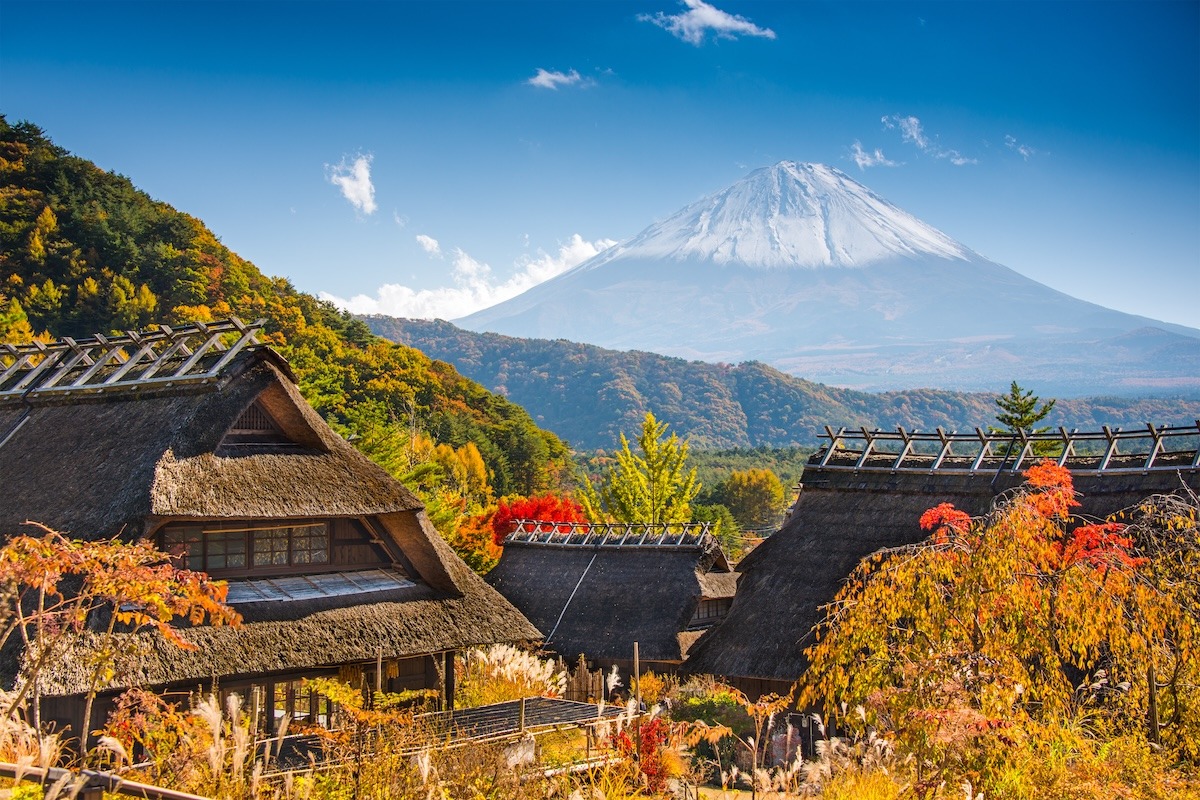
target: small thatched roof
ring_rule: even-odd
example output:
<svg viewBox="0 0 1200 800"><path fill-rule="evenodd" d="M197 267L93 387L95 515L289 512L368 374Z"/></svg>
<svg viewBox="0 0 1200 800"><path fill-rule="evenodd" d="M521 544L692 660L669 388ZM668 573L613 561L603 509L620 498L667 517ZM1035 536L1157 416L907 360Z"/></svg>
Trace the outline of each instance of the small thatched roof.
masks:
<svg viewBox="0 0 1200 800"><path fill-rule="evenodd" d="M693 646L684 670L696 674L787 681L797 680L807 666L802 651L812 643L811 630L821 617L820 607L832 601L842 584L861 559L879 549L919 542L926 536L917 523L924 510L946 501L975 516L989 511L1000 494L1021 484L1021 475L1006 468L969 472L970 460L953 468L933 465L934 456L908 459L914 468L895 470L895 454L861 459L861 451L827 458L822 450L806 466L799 499L782 528L739 563L740 583L729 615ZM1165 458L1176 466L1142 471L1146 455L1111 460L1111 471L1073 470L1076 491L1082 493L1082 513L1099 518L1131 506L1150 495L1178 490L1182 482L1200 490L1200 473L1191 454Z"/></svg>
<svg viewBox="0 0 1200 800"><path fill-rule="evenodd" d="M192 628L186 634L200 649L186 652L149 633L127 642L136 654L121 685L154 684L290 669L427 654L479 644L538 639L541 633L459 559L431 526L417 497L337 435L301 397L285 361L269 348L255 347L246 333L247 346L232 352L218 349L196 362L198 373L187 380L146 379L103 382L106 373L98 368L85 376L80 366L58 386L31 384L37 391L20 391L21 373L10 367L0 383L0 483L6 500L0 506L0 536L41 533L22 523L36 521L73 538L138 540L169 520L272 520L328 518L369 519L404 557L413 584L389 593L352 595L318 600L259 603L245 608L247 623L239 628ZM79 642L75 655L59 660L42 679L48 694L87 691L82 677L86 642ZM278 428L278 441L247 443L230 434L253 405Z"/></svg>
<svg viewBox="0 0 1200 800"><path fill-rule="evenodd" d="M604 525L566 535L543 537L515 534L506 541L500 562L485 578L546 634L545 647L570 661L582 653L590 659L632 660L633 643L638 641L640 658L647 661L681 662L695 637L688 629L701 598L731 597L737 580L716 540L710 534L642 536L648 526L618 526L616 536L594 533Z"/></svg>

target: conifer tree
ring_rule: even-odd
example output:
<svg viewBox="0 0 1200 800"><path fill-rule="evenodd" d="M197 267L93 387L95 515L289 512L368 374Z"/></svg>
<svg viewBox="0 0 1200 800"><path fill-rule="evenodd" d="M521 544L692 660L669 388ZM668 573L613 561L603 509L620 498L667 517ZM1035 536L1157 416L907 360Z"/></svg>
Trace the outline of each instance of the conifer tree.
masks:
<svg viewBox="0 0 1200 800"><path fill-rule="evenodd" d="M1040 398L1033 394L1033 390L1025 390L1014 380L1008 394L997 397L995 402L999 409L995 420L1004 427L990 427L992 433L1041 433L1047 431L1048 427L1034 428L1037 424L1045 418L1055 406L1056 400L1052 398L1039 406Z"/></svg>

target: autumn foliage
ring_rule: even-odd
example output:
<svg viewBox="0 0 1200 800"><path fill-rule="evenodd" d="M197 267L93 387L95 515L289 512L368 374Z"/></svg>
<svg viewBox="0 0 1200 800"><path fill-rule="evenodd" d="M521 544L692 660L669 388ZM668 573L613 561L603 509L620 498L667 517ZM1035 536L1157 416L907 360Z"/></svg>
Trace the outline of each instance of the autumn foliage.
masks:
<svg viewBox="0 0 1200 800"><path fill-rule="evenodd" d="M811 666L802 683L802 702L856 725L846 708L861 708L861 724L891 732L914 758L917 791L968 775L979 787L1009 769L1018 752L1038 753L1086 719L1087 741L1148 741L1186 758L1193 756L1200 722L1194 718L1200 663L1196 649L1199 537L1194 503L1154 499L1126 519L1094 522L1075 516L1080 508L1068 470L1045 460L1025 473L1026 483L983 518L973 518L946 502L926 511L919 524L932 535L922 544L877 553L858 566L816 630L817 641L806 652Z"/></svg>
<svg viewBox="0 0 1200 800"><path fill-rule="evenodd" d="M516 530L516 521L522 519L536 520L549 522L584 523L588 521L580 504L567 496L546 493L530 497L504 498L499 501L495 513L491 516L490 523L492 541L497 547L502 546L504 539Z"/></svg>

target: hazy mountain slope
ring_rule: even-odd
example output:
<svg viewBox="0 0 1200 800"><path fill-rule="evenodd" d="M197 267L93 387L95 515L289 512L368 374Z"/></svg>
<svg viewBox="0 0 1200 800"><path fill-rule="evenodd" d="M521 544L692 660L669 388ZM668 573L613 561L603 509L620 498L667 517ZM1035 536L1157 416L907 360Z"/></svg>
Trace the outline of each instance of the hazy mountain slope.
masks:
<svg viewBox="0 0 1200 800"><path fill-rule="evenodd" d="M643 352L620 352L562 340L523 339L466 331L446 322L373 316L363 318L375 333L414 346L434 358L448 361L463 373L525 407L536 421L581 448L613 447L621 432L635 431L644 411L651 410L698 446L725 447L812 445L824 425L878 428L956 429L961 431L992 422L996 410L991 395L932 390L910 390L875 394L831 387L802 380L755 361L734 366L690 361ZM1104 424L1136 428L1148 422L1188 424L1200 416L1200 401L1174 398L1143 400L1110 397L1060 401L1050 422L1085 429Z"/></svg>
<svg viewBox="0 0 1200 800"><path fill-rule="evenodd" d="M701 200L575 268L512 299L456 321L462 327L529 338L564 338L616 349L637 349L710 362L762 360L790 373L829 384L875 389L929 387L1000 390L1016 374L1053 392L1072 396L1104 389L1131 395L1166 384L1200 389L1200 331L1118 312L1070 297L982 257L886 201L834 168L782 161ZM1140 329L1154 330L1153 336L1129 336Z"/></svg>

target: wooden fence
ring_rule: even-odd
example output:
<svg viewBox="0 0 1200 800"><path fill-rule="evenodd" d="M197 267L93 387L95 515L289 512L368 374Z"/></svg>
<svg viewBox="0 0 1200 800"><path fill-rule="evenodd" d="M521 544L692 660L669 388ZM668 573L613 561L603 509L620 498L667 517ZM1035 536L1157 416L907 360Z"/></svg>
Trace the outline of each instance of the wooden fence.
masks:
<svg viewBox="0 0 1200 800"><path fill-rule="evenodd" d="M565 662L560 656L556 664L556 671L565 672L567 677L563 698L567 700L582 702L595 703L603 699L607 699L607 692L605 682L605 674L604 669L590 670L582 654L572 669Z"/></svg>

